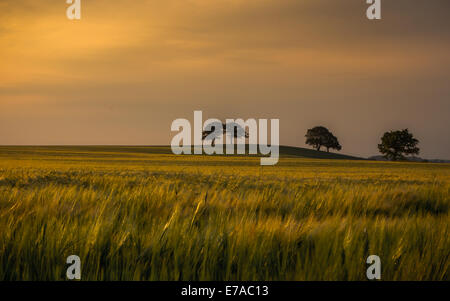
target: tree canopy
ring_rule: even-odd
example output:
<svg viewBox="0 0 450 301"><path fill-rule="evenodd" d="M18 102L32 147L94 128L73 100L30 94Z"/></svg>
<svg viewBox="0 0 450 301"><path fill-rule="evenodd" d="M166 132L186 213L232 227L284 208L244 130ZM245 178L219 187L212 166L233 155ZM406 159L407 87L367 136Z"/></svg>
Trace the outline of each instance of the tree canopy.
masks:
<svg viewBox="0 0 450 301"><path fill-rule="evenodd" d="M208 139L212 140L212 144L214 147L215 143L215 140L219 137L224 134L224 133L229 135L233 134L234 139L242 137L249 138L249 135L247 131L238 124L236 123L224 123L214 122L209 124L205 127L208 129L202 131L202 140L204 140ZM221 129L220 133L216 134L213 133L218 129Z"/></svg>
<svg viewBox="0 0 450 301"><path fill-rule="evenodd" d="M404 160L406 155L419 154L420 150L417 146L419 142L408 129L403 129L405 130L392 131L384 133L383 137L381 138L381 142L378 146L379 151L389 160L397 161L398 160Z"/></svg>
<svg viewBox="0 0 450 301"><path fill-rule="evenodd" d="M340 151L342 147L339 142L337 137L332 134L326 127L321 126L317 126L311 129L308 129L306 136L305 134L306 140L306 144L313 146L316 150L320 151L321 147L326 147L328 153L330 149L334 149Z"/></svg>

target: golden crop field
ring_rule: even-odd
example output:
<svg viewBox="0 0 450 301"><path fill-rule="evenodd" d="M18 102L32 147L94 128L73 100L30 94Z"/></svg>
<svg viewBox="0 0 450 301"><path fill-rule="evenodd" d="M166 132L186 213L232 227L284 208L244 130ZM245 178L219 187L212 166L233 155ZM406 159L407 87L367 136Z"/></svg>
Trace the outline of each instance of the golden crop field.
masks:
<svg viewBox="0 0 450 301"><path fill-rule="evenodd" d="M449 217L450 195L450 164L396 163L342 160L324 160L282 156L278 165L261 167L256 157L184 156L169 155L164 147L142 148L96 147L0 147L0 280L64 280L67 267L66 258L74 253L82 259L82 280L366 280L366 258L374 253L382 259L382 280L449 280L450 252Z"/></svg>

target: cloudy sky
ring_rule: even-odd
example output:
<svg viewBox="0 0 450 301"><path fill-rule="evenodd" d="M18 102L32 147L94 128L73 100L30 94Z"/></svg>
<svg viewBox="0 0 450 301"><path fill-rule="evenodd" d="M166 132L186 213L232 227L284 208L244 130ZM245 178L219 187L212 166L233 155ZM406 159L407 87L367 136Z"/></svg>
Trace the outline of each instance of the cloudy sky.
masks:
<svg viewBox="0 0 450 301"><path fill-rule="evenodd" d="M169 144L174 133L169 132L171 123L176 118L193 119L193 110L203 110L205 118L280 118L280 143L295 146L304 146L304 136L307 129L316 125L328 126L340 140L344 153L366 156L377 154L377 144L383 132L392 129L409 128L421 142L422 157L450 159L450 17L450 0L382 0L382 21L368 21L365 15L365 0L203 0L82 0L82 20L68 21L65 11L68 6L64 0L0 0L0 144L113 144L130 145Z"/></svg>

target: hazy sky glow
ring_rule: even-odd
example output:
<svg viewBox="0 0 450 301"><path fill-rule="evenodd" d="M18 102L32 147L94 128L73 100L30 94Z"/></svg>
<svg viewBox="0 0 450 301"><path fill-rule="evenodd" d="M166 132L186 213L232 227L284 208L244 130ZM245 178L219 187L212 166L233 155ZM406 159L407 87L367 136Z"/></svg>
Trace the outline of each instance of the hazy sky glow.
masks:
<svg viewBox="0 0 450 301"><path fill-rule="evenodd" d="M0 144L112 144L131 145L170 144L170 123L177 118L193 119L193 110L203 110L205 118L280 118L280 144L303 146L306 129L316 125L328 126L340 139L344 153L366 156L377 154L376 146L384 130L408 128L421 140L422 157L450 159L450 17L450 0L383 0L382 21L370 21L365 18L366 0L140 0L82 0L82 20L70 22L65 16L66 0L0 0Z"/></svg>

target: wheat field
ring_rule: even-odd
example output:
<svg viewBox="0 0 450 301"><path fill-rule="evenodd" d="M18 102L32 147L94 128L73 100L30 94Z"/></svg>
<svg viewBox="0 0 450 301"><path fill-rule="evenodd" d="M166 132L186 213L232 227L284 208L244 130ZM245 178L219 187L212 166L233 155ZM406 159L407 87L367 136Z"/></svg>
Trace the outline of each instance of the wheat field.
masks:
<svg viewBox="0 0 450 301"><path fill-rule="evenodd" d="M282 156L278 165L261 167L256 157L184 156L169 155L164 148L72 147L0 147L0 280L66 280L66 257L75 254L81 258L82 280L366 280L366 258L373 253L381 258L383 280L450 280L449 272L450 238L449 232L450 164L398 163L340 160L323 160Z"/></svg>

